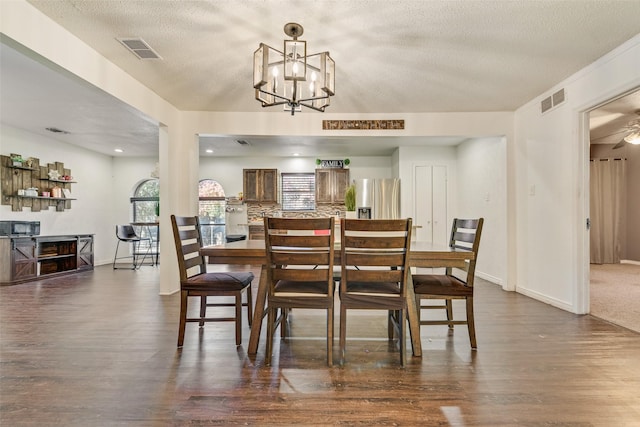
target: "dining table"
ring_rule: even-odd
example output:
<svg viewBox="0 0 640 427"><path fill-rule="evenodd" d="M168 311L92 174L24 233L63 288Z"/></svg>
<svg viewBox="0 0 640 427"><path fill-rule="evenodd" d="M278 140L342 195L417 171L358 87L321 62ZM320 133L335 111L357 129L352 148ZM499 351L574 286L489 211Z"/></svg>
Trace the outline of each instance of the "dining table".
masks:
<svg viewBox="0 0 640 427"><path fill-rule="evenodd" d="M260 265L261 269L255 304L247 353L254 356L257 352L262 326L262 322L266 312L265 308L268 291L265 240L242 240L217 245L203 246L200 251L201 255L208 257L208 264L235 265ZM409 263L412 268L462 267L468 261L474 259L475 255L472 251L450 247L446 245L423 241L413 241L409 253ZM420 323L418 309L413 288L411 273L409 271L407 285L407 316L412 346L412 353L414 357L422 357L422 347L420 337ZM336 242L334 265L341 265L339 246L340 242Z"/></svg>

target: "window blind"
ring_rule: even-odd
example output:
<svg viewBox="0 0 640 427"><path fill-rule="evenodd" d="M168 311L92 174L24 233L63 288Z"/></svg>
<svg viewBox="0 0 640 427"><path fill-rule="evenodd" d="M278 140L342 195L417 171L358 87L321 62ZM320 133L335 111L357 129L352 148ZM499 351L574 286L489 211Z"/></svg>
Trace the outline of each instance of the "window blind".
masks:
<svg viewBox="0 0 640 427"><path fill-rule="evenodd" d="M315 173L281 173L282 191L282 211L310 211L315 209Z"/></svg>

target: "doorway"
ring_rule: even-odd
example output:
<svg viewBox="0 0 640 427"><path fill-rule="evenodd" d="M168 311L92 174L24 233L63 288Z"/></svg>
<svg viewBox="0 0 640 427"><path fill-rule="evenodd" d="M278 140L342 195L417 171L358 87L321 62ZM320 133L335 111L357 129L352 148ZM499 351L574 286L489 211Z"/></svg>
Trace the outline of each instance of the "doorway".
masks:
<svg viewBox="0 0 640 427"><path fill-rule="evenodd" d="M632 223L632 218L640 218L640 145L633 145L622 141L631 131L628 124L640 119L640 90L636 90L611 100L589 112L589 150L590 172L589 215L592 226L588 236L591 237L589 259L589 313L604 320L640 332L640 313L637 309L640 304L640 252L640 232ZM610 208L615 204L606 198L612 194L615 187L619 187L617 212L612 212ZM594 238L603 233L615 230L619 236L616 241L611 237L604 237L604 243ZM613 215L605 222L597 221L601 210L609 210ZM605 186L605 197L600 197L597 193L598 182ZM616 177L616 171L623 175ZM601 174L607 175L604 179Z"/></svg>

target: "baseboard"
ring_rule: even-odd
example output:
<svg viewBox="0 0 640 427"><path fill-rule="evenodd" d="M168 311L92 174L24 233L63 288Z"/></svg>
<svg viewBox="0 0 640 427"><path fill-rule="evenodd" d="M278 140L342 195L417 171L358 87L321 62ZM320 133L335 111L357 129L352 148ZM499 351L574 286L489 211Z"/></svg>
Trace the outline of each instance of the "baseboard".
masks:
<svg viewBox="0 0 640 427"><path fill-rule="evenodd" d="M640 265L640 261L630 260L620 260L621 265L622 264L625 264Z"/></svg>
<svg viewBox="0 0 640 427"><path fill-rule="evenodd" d="M553 306L564 310L573 313L574 311L572 305L566 302L551 298L547 296L536 291L520 287L516 287L516 292L520 293L524 295L532 298L539 301Z"/></svg>
<svg viewBox="0 0 640 427"><path fill-rule="evenodd" d="M502 287L502 281L501 279L485 273L476 270L475 275L480 278Z"/></svg>

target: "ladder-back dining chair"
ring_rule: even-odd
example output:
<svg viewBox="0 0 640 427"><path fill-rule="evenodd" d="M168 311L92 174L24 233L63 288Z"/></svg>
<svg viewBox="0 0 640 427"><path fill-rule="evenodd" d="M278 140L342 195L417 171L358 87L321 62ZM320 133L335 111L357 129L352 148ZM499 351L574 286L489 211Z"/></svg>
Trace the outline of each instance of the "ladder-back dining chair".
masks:
<svg viewBox="0 0 640 427"><path fill-rule="evenodd" d="M201 328L207 322L234 321L236 326L236 345L240 345L242 340L242 307L247 306L249 326L252 322L252 295L251 286L254 276L252 272L207 272L207 265L204 257L199 252L202 245L202 240L198 216L183 217L171 215L171 220L180 273L181 302L178 341L178 348L183 346L186 324L188 322L198 322ZM231 307L235 307L235 317L206 317L207 307ZM188 297L200 297L200 308L198 317L188 317ZM208 304L207 297L223 297L230 296L235 297L235 303L213 302ZM246 303L242 303L242 294L246 292Z"/></svg>
<svg viewBox="0 0 640 427"><path fill-rule="evenodd" d="M346 347L346 332L347 310L354 309L367 309L388 310L388 319L389 339L393 339L394 331L398 339L401 365L404 367L406 363L406 320L407 312L406 289L412 223L411 219L343 219L341 221L341 251L340 310L340 345L341 363L345 363Z"/></svg>
<svg viewBox="0 0 640 427"><path fill-rule="evenodd" d="M458 265L445 268L444 274L414 274L412 277L419 317L421 309L446 309L447 320L420 320L420 325L448 325L451 330L456 325L467 324L471 346L472 350L477 348L473 302L474 298L474 277L479 245L484 219L461 219L455 218L453 222L449 246L458 250L472 251L474 255L472 260L462 262ZM454 321L452 299L466 300L466 319ZM422 300L444 300L444 305L422 304Z"/></svg>
<svg viewBox="0 0 640 427"><path fill-rule="evenodd" d="M334 253L334 218L279 218L265 217L264 222L268 289L266 365L271 365L275 329L280 325L282 338L291 335L288 312L292 309L300 308L309 309L322 309L327 311L327 364L332 367L333 359L334 285L333 275Z"/></svg>

